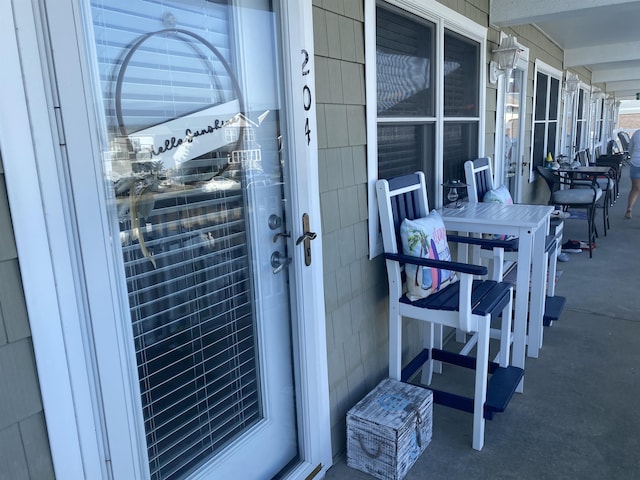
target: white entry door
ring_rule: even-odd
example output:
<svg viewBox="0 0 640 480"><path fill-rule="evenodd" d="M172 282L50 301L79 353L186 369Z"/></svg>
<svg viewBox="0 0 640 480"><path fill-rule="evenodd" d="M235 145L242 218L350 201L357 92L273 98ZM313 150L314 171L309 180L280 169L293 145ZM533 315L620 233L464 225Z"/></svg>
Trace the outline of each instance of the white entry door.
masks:
<svg viewBox="0 0 640 480"><path fill-rule="evenodd" d="M69 131L70 189L75 202L92 325L107 447L115 454L130 441L141 476L156 479L207 478L270 478L301 457L295 362L301 348L294 349L296 331L291 308L305 301L293 284L296 249L307 267L313 268L310 245L315 237L309 226L293 226L291 163L294 155L286 74L279 2L267 0L127 0L81 1L82 39L79 44L84 72L88 73L91 85L79 99L96 118L73 118L74 105L61 104L67 130L71 121L95 141L82 159ZM123 307L115 329L100 320L100 307L92 295L100 286L117 291ZM96 270L92 257L109 245L114 277ZM92 211L82 202L96 189L103 194L100 211ZM89 241L94 226L103 225L103 247ZM310 88L300 92L305 110L311 107ZM64 64L64 54L54 51L54 63ZM58 82L81 81L58 74ZM296 64L306 65L309 56L302 55Z"/></svg>

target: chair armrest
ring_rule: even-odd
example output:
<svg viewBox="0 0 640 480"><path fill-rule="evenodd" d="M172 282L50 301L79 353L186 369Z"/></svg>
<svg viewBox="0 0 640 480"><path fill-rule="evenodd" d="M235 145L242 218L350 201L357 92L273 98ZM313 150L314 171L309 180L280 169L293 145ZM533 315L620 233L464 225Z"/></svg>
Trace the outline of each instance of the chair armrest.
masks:
<svg viewBox="0 0 640 480"><path fill-rule="evenodd" d="M615 162L606 161L602 163L597 163L597 167L598 166L610 167L608 173L604 175L614 180L618 179L620 177L621 169L622 165Z"/></svg>
<svg viewBox="0 0 640 480"><path fill-rule="evenodd" d="M452 242L478 245L489 248L498 248L513 249L518 243L517 237L504 240L482 238L447 234L447 240Z"/></svg>
<svg viewBox="0 0 640 480"><path fill-rule="evenodd" d="M597 182L597 176L591 176L590 178L574 179L570 182L570 188L589 188L593 190L596 197L600 188Z"/></svg>
<svg viewBox="0 0 640 480"><path fill-rule="evenodd" d="M622 165L622 161L617 159L609 158L599 158L595 163L596 166L607 166L612 168L616 170L620 169Z"/></svg>
<svg viewBox="0 0 640 480"><path fill-rule="evenodd" d="M614 167L619 168L621 167L624 160L624 154L618 154L614 155L603 155L597 158L594 165L601 165L610 166Z"/></svg>
<svg viewBox="0 0 640 480"><path fill-rule="evenodd" d="M401 254L385 253L384 255L386 259L403 263L415 264L416 265L449 270L457 272L483 276L488 274L488 269L484 266L464 263L424 258Z"/></svg>
<svg viewBox="0 0 640 480"><path fill-rule="evenodd" d="M582 187L588 187L597 188L596 180L594 179L597 177L586 177L588 178L583 178L573 179L571 182L571 188Z"/></svg>

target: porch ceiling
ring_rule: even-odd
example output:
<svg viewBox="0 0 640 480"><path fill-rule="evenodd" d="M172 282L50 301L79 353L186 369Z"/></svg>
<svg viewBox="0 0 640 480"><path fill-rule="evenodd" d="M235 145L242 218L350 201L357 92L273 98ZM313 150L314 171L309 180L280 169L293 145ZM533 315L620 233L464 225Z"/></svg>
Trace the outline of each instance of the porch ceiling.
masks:
<svg viewBox="0 0 640 480"><path fill-rule="evenodd" d="M490 0L490 23L499 27L504 27L527 24L533 24L564 49L564 67L568 69L584 66L593 72L592 84L603 84L603 91L614 94L617 99L635 99L640 90L640 1L622 0L535 0Z"/></svg>

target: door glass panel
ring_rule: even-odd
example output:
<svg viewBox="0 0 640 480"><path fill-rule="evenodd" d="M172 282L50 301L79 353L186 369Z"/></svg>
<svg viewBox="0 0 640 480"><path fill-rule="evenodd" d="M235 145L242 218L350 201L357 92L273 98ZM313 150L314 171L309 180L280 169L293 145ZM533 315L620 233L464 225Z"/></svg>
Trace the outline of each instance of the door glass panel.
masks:
<svg viewBox="0 0 640 480"><path fill-rule="evenodd" d="M107 0L92 3L91 9L102 109L104 173L111 184L115 234L122 248L137 372L150 476L154 479L184 478L268 417L277 428L277 435L268 432L264 454L269 461L256 460L256 451L244 452L260 464L261 474L271 477L297 455L292 374L287 269L273 270L268 257L276 247L286 260L286 237L273 237L287 228L285 220L273 231L266 220L272 215L284 220L283 148L280 126L283 96L278 88L277 17L270 1L232 2L219 1Z"/></svg>

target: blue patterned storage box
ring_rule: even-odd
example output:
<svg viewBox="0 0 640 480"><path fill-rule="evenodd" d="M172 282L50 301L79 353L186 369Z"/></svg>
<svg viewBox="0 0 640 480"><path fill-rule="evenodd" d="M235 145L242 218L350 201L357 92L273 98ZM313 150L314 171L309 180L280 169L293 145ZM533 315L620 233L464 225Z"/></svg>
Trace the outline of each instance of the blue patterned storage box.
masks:
<svg viewBox="0 0 640 480"><path fill-rule="evenodd" d="M347 465L384 480L402 480L430 442L432 435L432 394L430 390L390 379L385 379L347 413Z"/></svg>

